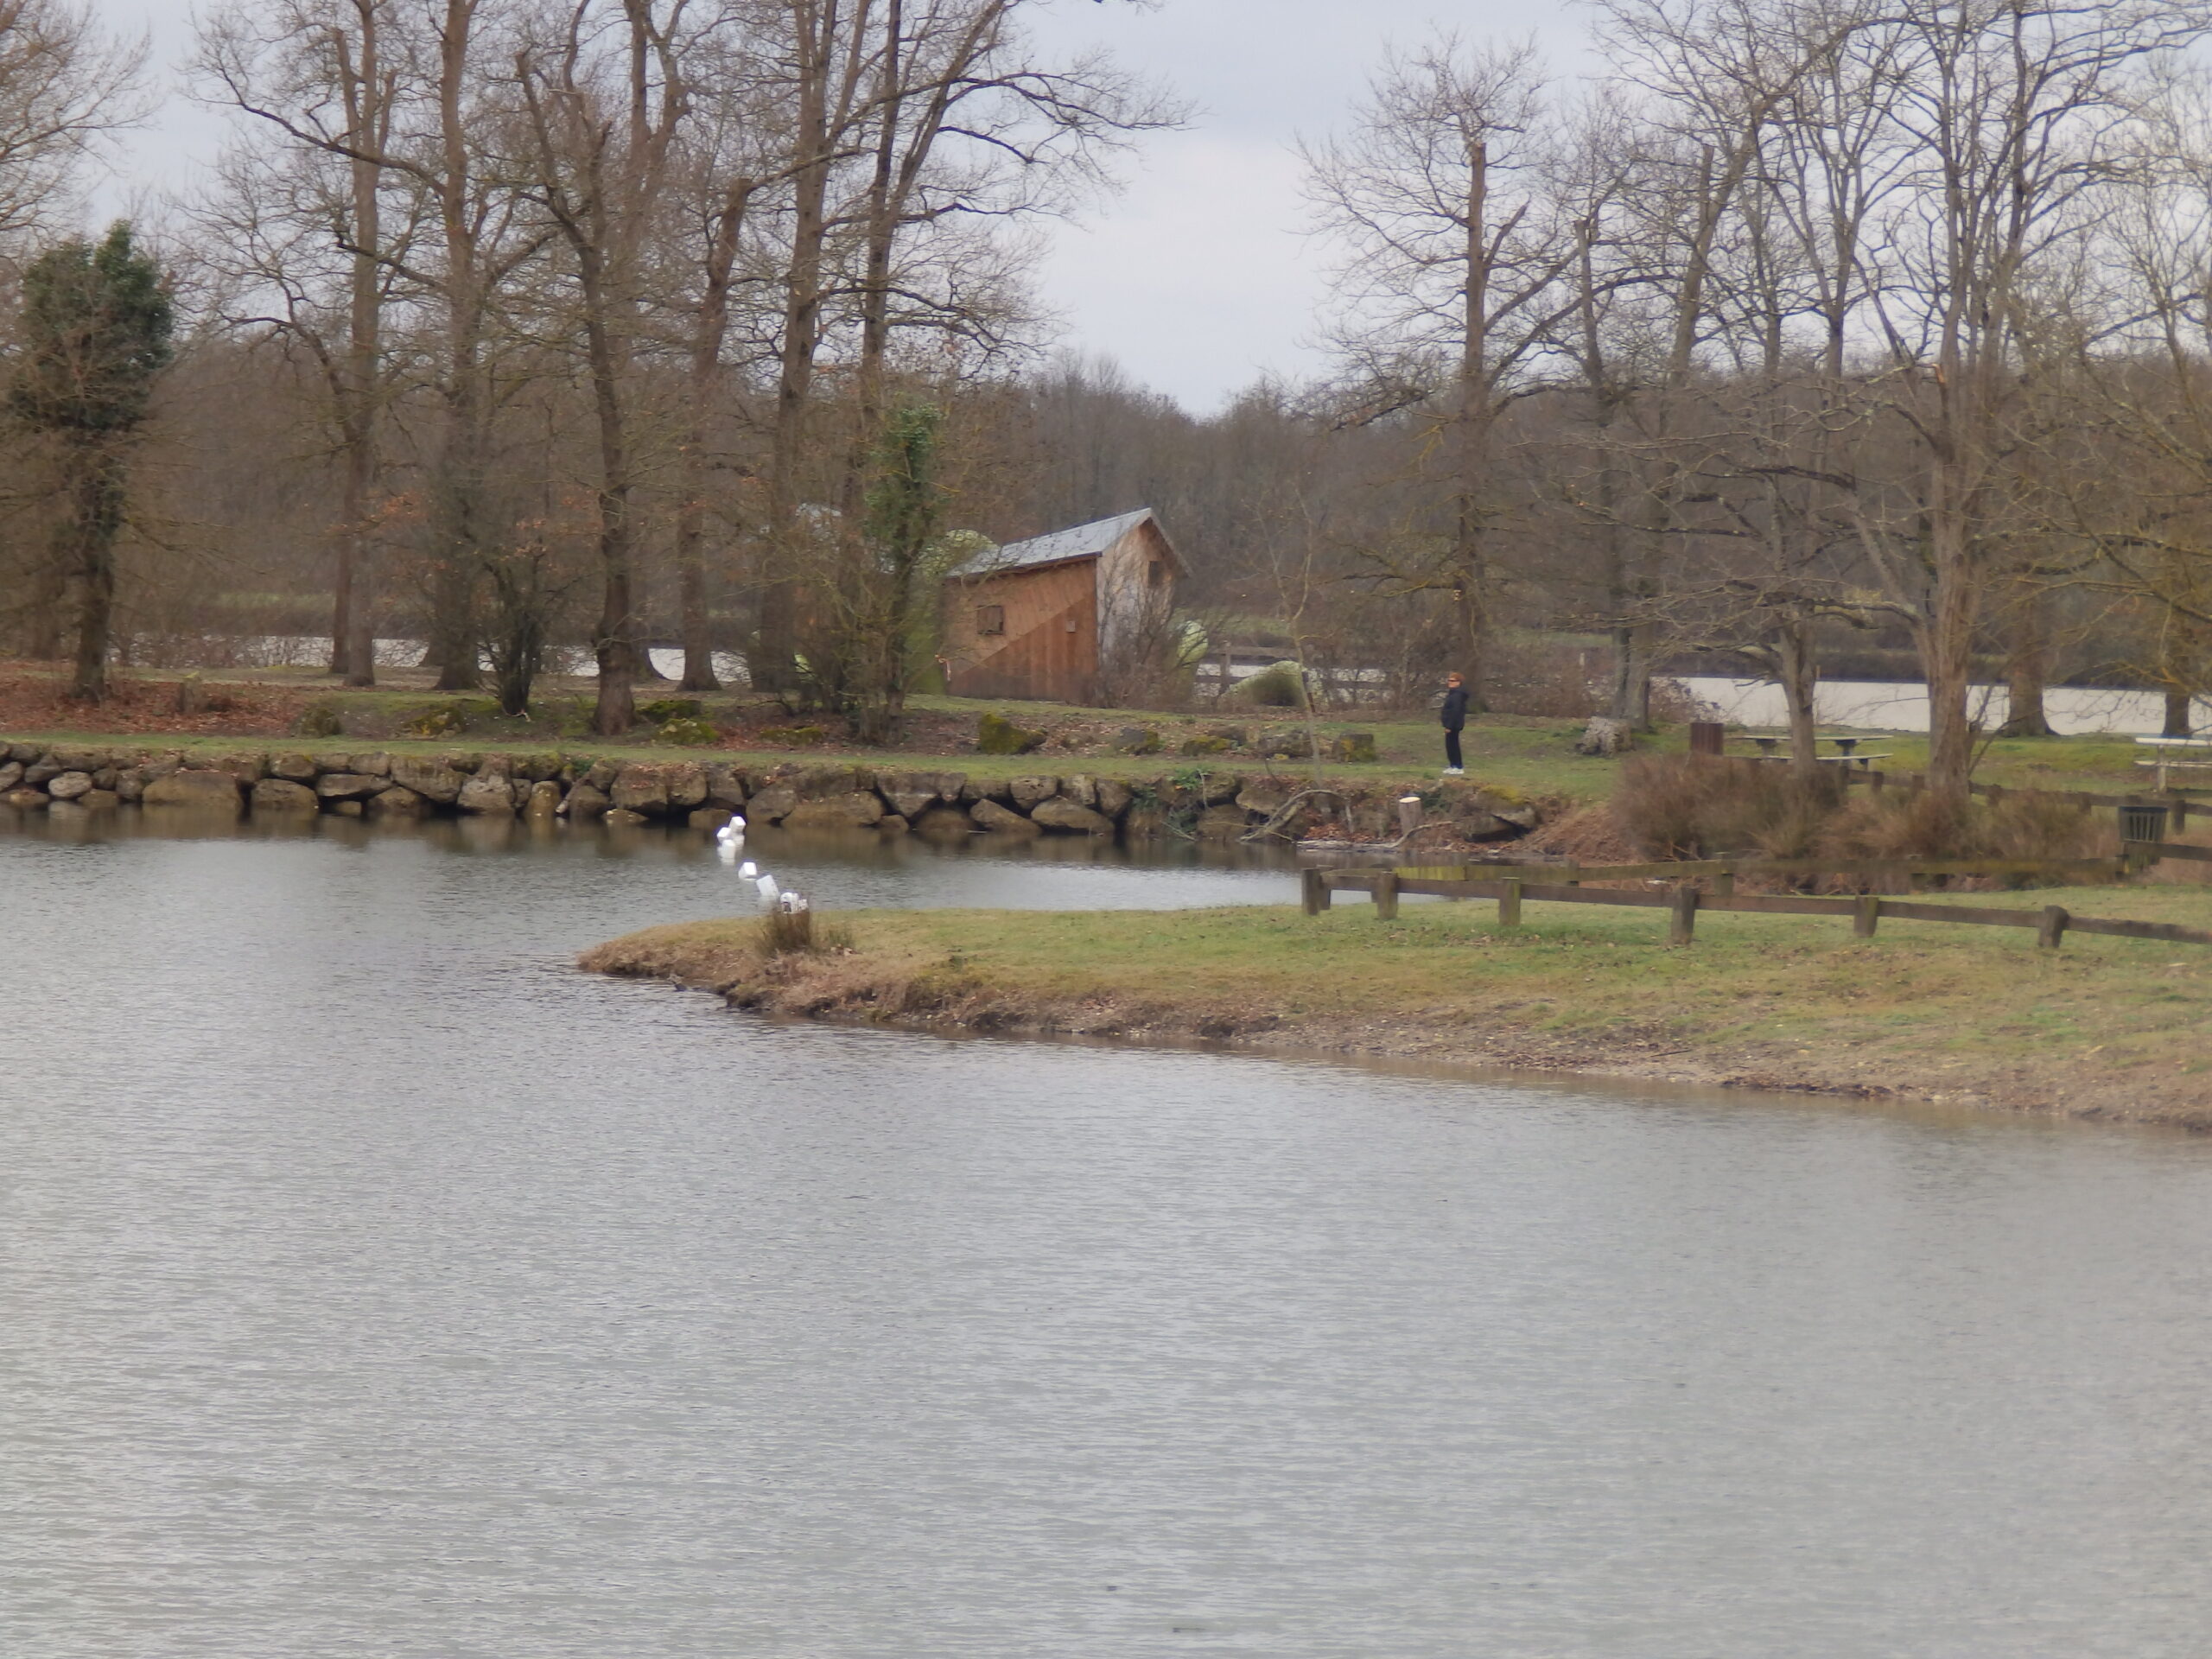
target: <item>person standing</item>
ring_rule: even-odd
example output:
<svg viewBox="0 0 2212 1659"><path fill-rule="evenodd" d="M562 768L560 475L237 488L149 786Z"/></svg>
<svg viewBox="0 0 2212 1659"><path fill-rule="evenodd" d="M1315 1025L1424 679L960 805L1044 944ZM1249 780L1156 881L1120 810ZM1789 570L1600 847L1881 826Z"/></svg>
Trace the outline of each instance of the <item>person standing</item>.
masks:
<svg viewBox="0 0 2212 1659"><path fill-rule="evenodd" d="M1463 677L1458 671L1447 674L1444 696L1440 709L1440 720L1443 728L1446 763L1444 772L1445 776L1465 775L1460 736L1465 722L1469 699Z"/></svg>

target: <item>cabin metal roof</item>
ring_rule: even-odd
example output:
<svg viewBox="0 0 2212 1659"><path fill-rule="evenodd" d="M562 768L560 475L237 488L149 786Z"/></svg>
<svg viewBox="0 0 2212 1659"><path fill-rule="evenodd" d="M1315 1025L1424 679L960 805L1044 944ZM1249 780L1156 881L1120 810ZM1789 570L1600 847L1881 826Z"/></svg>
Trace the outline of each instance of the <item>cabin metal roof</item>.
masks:
<svg viewBox="0 0 2212 1659"><path fill-rule="evenodd" d="M1151 508L1141 508L1132 512L1011 543L979 554L963 569L963 575L993 575L1020 569L1042 566L1101 555L1128 533L1155 517Z"/></svg>

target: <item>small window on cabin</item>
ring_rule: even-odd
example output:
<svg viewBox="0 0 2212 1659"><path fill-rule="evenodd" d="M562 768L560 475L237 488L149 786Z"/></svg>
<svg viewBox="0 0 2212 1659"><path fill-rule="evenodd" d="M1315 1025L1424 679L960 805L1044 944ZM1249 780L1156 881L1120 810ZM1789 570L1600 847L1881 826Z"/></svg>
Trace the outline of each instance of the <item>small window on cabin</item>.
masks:
<svg viewBox="0 0 2212 1659"><path fill-rule="evenodd" d="M1005 610L1002 605L978 606L976 614L976 626L978 635L1002 635L1005 631Z"/></svg>
<svg viewBox="0 0 2212 1659"><path fill-rule="evenodd" d="M1163 562L1157 560L1148 562L1147 575L1147 585L1155 588L1164 585L1166 575Z"/></svg>

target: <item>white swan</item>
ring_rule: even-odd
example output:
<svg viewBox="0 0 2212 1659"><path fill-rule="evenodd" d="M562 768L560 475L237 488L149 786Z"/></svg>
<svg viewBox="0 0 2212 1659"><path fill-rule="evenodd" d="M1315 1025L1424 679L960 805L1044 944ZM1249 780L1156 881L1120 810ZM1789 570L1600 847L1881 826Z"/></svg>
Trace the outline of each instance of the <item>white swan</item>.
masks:
<svg viewBox="0 0 2212 1659"><path fill-rule="evenodd" d="M810 907L810 902L803 893L794 891L782 893L779 907L786 914L796 914L807 912Z"/></svg>
<svg viewBox="0 0 2212 1659"><path fill-rule="evenodd" d="M717 830L715 839L719 844L728 847L741 845L745 838L746 821L742 817L734 816Z"/></svg>
<svg viewBox="0 0 2212 1659"><path fill-rule="evenodd" d="M758 878L756 885L763 901L772 905L777 902L781 890L773 875L764 874Z"/></svg>
<svg viewBox="0 0 2212 1659"><path fill-rule="evenodd" d="M755 880L761 874L758 866L753 861L748 860L741 865L737 872L740 878L750 880Z"/></svg>

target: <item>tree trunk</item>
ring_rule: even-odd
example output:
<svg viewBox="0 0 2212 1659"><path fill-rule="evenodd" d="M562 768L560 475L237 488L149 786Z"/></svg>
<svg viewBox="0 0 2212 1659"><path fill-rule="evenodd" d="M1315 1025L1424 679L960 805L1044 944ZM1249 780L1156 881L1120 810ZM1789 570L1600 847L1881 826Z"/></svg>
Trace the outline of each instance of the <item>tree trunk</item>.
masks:
<svg viewBox="0 0 2212 1659"><path fill-rule="evenodd" d="M1808 779L1818 772L1815 707L1818 677L1816 650L1809 624L1795 620L1783 627L1777 642L1781 685L1785 699L1791 747L1791 771L1797 776Z"/></svg>
<svg viewBox="0 0 2212 1659"><path fill-rule="evenodd" d="M835 160L830 102L841 10L832 3L802 33L793 149L801 161L793 175L791 238L770 451L765 545L769 568L762 573L758 635L750 665L755 686L780 694L796 690L798 613L795 582L798 556L801 474L824 299L823 283L829 175Z"/></svg>
<svg viewBox="0 0 2212 1659"><path fill-rule="evenodd" d="M2039 590L2024 594L2019 610L2017 629L2007 659L2008 716L1996 734L2004 737L2050 737L2056 734L2045 715L2044 697L2050 652L2050 620L2046 597Z"/></svg>
<svg viewBox="0 0 2212 1659"><path fill-rule="evenodd" d="M108 690L107 659L116 586L114 545L121 527L124 495L121 460L101 448L86 446L73 457L72 519L67 530L73 554L72 576L77 596L76 637L71 697L86 702L104 702Z"/></svg>
<svg viewBox="0 0 2212 1659"><path fill-rule="evenodd" d="M2164 692L2162 731L2162 735L2171 737L2186 737L2191 735L2192 696L2189 691L2169 689Z"/></svg>

